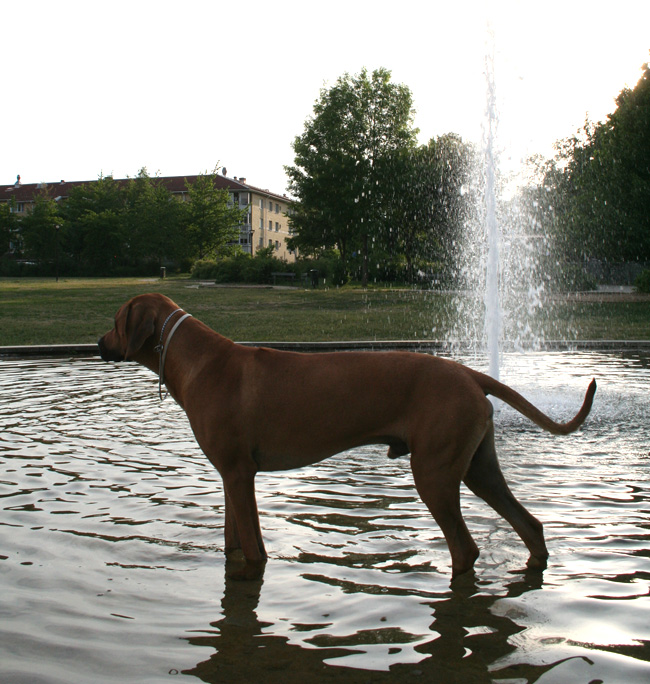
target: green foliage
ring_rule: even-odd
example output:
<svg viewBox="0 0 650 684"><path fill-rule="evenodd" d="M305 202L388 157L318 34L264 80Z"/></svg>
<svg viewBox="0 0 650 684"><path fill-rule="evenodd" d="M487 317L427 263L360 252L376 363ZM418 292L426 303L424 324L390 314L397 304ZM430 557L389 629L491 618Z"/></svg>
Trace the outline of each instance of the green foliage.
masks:
<svg viewBox="0 0 650 684"><path fill-rule="evenodd" d="M252 257L244 253L239 253L232 256L220 260L216 262L213 276L216 283L248 283L257 282L250 279L248 267Z"/></svg>
<svg viewBox="0 0 650 684"><path fill-rule="evenodd" d="M198 260L193 263L190 274L191 278L199 280L212 280L216 279L216 274L217 264L215 260L206 259L204 260Z"/></svg>
<svg viewBox="0 0 650 684"><path fill-rule="evenodd" d="M337 287L347 284L350 280L350 276L346 271L343 263L338 254L333 251L327 251L322 253L316 258L302 258L297 260L295 265L296 271L302 279L305 275L309 278L310 276L309 272L315 270L318 275L319 282L323 282L327 285Z"/></svg>
<svg viewBox="0 0 650 684"><path fill-rule="evenodd" d="M146 168L142 168L136 178L130 180L124 191L124 220L128 229L130 258L135 262L151 262L160 265L167 259L173 258L177 261L187 254L188 248L183 231L183 205L171 195L159 178L149 176Z"/></svg>
<svg viewBox="0 0 650 684"><path fill-rule="evenodd" d="M646 269L635 279L635 286L639 292L646 293L650 293L650 269Z"/></svg>
<svg viewBox="0 0 650 684"><path fill-rule="evenodd" d="M76 261L91 273L98 275L106 275L114 272L119 267L128 262L129 250L128 251L129 237L126 223L121 219L124 205L123 192L119 184L110 176L101 176L95 183L73 187L67 200L61 208L61 213L64 220L61 237L64 250L74 255Z"/></svg>
<svg viewBox="0 0 650 684"><path fill-rule="evenodd" d="M273 256L273 248L265 248L259 250L254 257L242 252L217 260L199 260L194 263L191 273L191 278L222 283L272 284L274 273L295 273L294 284L311 283L311 271L317 271L319 282L332 286L344 285L349 279L343 271L342 262L336 253L328 252L317 258L300 258L296 262L290 263Z"/></svg>
<svg viewBox="0 0 650 684"><path fill-rule="evenodd" d="M642 76L634 89L624 89L617 98L617 108L604 122L596 124L587 122L579 134L561 142L558 147L558 163L553 171L558 202L564 209L558 227L561 241L569 257L588 257L618 261L649 260L650 255L650 69L646 63Z"/></svg>
<svg viewBox="0 0 650 684"><path fill-rule="evenodd" d="M269 284L273 282L273 273L297 272L292 264L272 256L272 248L260 250L256 256L252 257L248 254L242 252L217 260L199 260L194 264L191 274L191 278L203 280L213 280L217 283L232 283Z"/></svg>
<svg viewBox="0 0 650 684"><path fill-rule="evenodd" d="M47 262L55 259L59 247L58 243L61 218L56 202L48 196L44 188L40 194L36 197L32 211L22 218L20 224L20 230L23 246L23 255L26 259L38 262Z"/></svg>
<svg viewBox="0 0 650 684"><path fill-rule="evenodd" d="M57 252L62 275L148 275L158 273L162 264L188 265L188 260L230 254L233 249L229 242L238 239L239 225L245 212L231 205L228 191L215 188L214 174L200 175L195 182L187 185L188 201L179 201L157 177L150 177L144 167L135 179L116 181L110 176L100 176L97 182L72 187L68 199L59 203L53 200L46 188L35 199L32 211L18 220L7 203L0 203L0 255L8 251L10 235L13 245L13 255L24 262L12 265L10 258L3 261L0 272L8 275L16 272L49 275L54 272L54 263Z"/></svg>
<svg viewBox="0 0 650 684"><path fill-rule="evenodd" d="M243 273L245 282L258 283L273 283L273 273L282 273L291 272L291 268L289 264L283 260L269 255L258 255L254 258L249 258L244 261L244 268Z"/></svg>
<svg viewBox="0 0 650 684"><path fill-rule="evenodd" d="M290 223L297 234L288 242L304 256L318 258L325 253L336 253L342 264L342 272L333 278L338 282L346 282L351 276L366 285L369 279L414 282L432 271L432 264L455 259L455 246L474 205L472 174L475 151L458 136L450 134L433 139L426 146L416 147L411 94L407 87L390 83L390 72L380 69L369 76L365 70L355 77L345 74L331 89L323 89L303 134L294 140L295 166L286 169L291 181L290 188L298 200Z"/></svg>
<svg viewBox="0 0 650 684"><path fill-rule="evenodd" d="M391 194L390 200L387 204L386 224L381 234L381 243L392 266L402 271L400 279L413 282L418 279L418 272L431 271L431 262L454 259L454 245L459 243L464 226L476 204L472 179L475 156L473 148L456 135L448 134L431 140L428 144L414 149L403 150L392 156L387 164Z"/></svg>
<svg viewBox="0 0 650 684"><path fill-rule="evenodd" d="M323 89L314 107L314 115L306 121L304 133L294 139L295 165L286 168L292 193L299 201L290 220L296 234L289 245L307 255L318 255L324 250L337 249L346 272L353 252L362 252L367 264L369 240L378 235L383 228L390 181L385 160L397 151L414 147L417 130L412 127L413 114L411 93L406 86L390 83L390 71L379 69L369 75L365 69L357 76L343 75L330 89Z"/></svg>
<svg viewBox="0 0 650 684"><path fill-rule="evenodd" d="M4 255L10 250L10 242L16 231L16 218L12 210L14 203L11 201L0 203L0 256Z"/></svg>
<svg viewBox="0 0 650 684"><path fill-rule="evenodd" d="M194 257L200 259L232 253L229 243L238 239L240 225L247 211L231 205L229 192L224 189L218 189L215 184L215 174L206 174L198 176L194 183L186 185L189 198L186 208L185 217L187 238Z"/></svg>

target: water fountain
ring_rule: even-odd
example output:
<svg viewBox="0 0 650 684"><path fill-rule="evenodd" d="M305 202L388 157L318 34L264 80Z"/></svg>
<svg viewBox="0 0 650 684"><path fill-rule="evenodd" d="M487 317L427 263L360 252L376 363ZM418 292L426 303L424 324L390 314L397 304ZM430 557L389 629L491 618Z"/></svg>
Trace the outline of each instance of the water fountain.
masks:
<svg viewBox="0 0 650 684"><path fill-rule="evenodd" d="M452 302L455 318L450 335L453 353L469 351L476 356L486 358L486 371L498 380L500 375L500 357L505 350L516 351L536 350L543 347L546 332L538 322L540 312L544 311L546 321L551 317L552 301L548 294L549 277L545 270L549 252L548 236L544 235L532 207L525 205L524 195L503 174L500 167L501 148L498 133L499 116L493 52L488 48L484 69L486 96L482 146L477 156L473 182L474 190L469 194L477 205L468 213L458 257L456 280L457 292ZM565 339L567 331L556 331L560 338Z"/></svg>
<svg viewBox="0 0 650 684"><path fill-rule="evenodd" d="M499 380L499 358L501 327L501 308L499 292L499 259L500 233L497 218L497 190L496 186L497 162L495 156L497 117L496 94L494 78L494 57L486 57L485 73L487 90L485 123L484 162L484 215L487 249L485 307L485 326L490 375Z"/></svg>

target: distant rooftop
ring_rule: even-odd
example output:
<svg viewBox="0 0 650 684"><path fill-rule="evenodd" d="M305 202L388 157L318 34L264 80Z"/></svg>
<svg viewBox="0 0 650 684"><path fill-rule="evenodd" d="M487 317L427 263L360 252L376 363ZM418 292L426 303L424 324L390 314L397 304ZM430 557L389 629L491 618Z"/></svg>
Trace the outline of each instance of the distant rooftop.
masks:
<svg viewBox="0 0 650 684"><path fill-rule="evenodd" d="M98 180L72 181L59 180L59 181L23 184L18 175L16 181L9 185L0 185L0 202L9 201L12 197L17 202L32 202L35 196L42 192L53 198L64 198L68 197L73 187L93 184ZM222 174L214 174L215 182L218 188L233 191L247 191L285 201L292 201L287 195L273 192L267 189L258 188L247 183L245 178L230 178ZM172 193L182 193L187 191L186 183L194 183L199 175L189 175L187 176L156 176L151 178L163 183ZM114 179L119 183L128 183L132 178Z"/></svg>

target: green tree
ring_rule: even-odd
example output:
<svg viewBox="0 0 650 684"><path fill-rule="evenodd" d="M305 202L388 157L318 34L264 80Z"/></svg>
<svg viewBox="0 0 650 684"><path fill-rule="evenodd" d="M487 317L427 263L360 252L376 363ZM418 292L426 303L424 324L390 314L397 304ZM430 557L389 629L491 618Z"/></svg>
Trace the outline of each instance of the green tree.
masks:
<svg viewBox="0 0 650 684"><path fill-rule="evenodd" d="M58 205L49 195L45 187L36 197L32 210L23 217L20 222L20 228L23 244L23 253L25 258L41 263L54 261L59 248L59 229L61 222L61 218Z"/></svg>
<svg viewBox="0 0 650 684"><path fill-rule="evenodd" d="M125 191L125 214L124 218L127 227L131 258L138 263L157 262L160 266L166 258L179 258L184 256L183 237L181 233L181 208L179 202L158 178L149 176L146 168L142 168L136 178L130 180Z"/></svg>
<svg viewBox="0 0 650 684"><path fill-rule="evenodd" d="M391 83L391 73L385 69L377 69L370 75L365 69L357 76L343 75L332 88L322 90L311 117L306 122L303 134L295 138L293 145L295 155L294 166L286 167L290 182L290 189L298 201L290 221L296 233L290 245L307 254L336 247L348 272L353 251L361 252L363 281L367 283L369 240L378 238L384 226L391 194L387 160L398 151L414 147L417 131L413 126L412 96L407 86Z"/></svg>
<svg viewBox="0 0 650 684"><path fill-rule="evenodd" d="M217 256L223 256L232 252L232 243L238 239L239 227L248 211L232 204L228 190L216 188L216 173L198 175L194 183L186 183L188 194L188 202L183 206L185 215L184 217L187 242L193 258L202 259Z"/></svg>
<svg viewBox="0 0 650 684"><path fill-rule="evenodd" d="M130 243L127 229L124 219L124 190L111 176L102 176L95 183L74 187L61 211L65 221L64 225L66 249L84 271L99 275L111 274L118 268L129 263Z"/></svg>
<svg viewBox="0 0 650 684"><path fill-rule="evenodd" d="M567 248L576 255L612 260L650 260L650 68L645 63L642 75L634 89L624 89L616 99L617 109L605 121L597 124L586 122L579 134L560 142L558 146L558 164L563 171L558 188L566 202L567 211L561 225L562 239Z"/></svg>
<svg viewBox="0 0 650 684"><path fill-rule="evenodd" d="M12 210L14 205L13 199L12 201L0 203L0 257L8 253L10 250L12 242L16 234L17 222L16 217Z"/></svg>
<svg viewBox="0 0 650 684"><path fill-rule="evenodd" d="M527 234L538 243L538 265L544 269L549 287L553 289L567 285L582 268L569 273L566 262L579 262L584 254L584 246L576 241L575 231L566 229L572 222L572 201L564 168L559 159L546 159L540 155L535 155L526 161L528 176L527 182L518 188L517 192L508 205L509 216L516 216L520 225L525 225Z"/></svg>
<svg viewBox="0 0 650 684"><path fill-rule="evenodd" d="M464 224L475 204L471 197L474 190L472 179L475 153L471 145L464 143L458 135L448 134L430 140L428 144L412 149L402 150L391 158L389 165L392 195L383 232L383 242L388 253L402 255L406 262L407 277L414 279L416 269L428 270L439 267L442 262L450 263L455 258L454 247L458 243Z"/></svg>

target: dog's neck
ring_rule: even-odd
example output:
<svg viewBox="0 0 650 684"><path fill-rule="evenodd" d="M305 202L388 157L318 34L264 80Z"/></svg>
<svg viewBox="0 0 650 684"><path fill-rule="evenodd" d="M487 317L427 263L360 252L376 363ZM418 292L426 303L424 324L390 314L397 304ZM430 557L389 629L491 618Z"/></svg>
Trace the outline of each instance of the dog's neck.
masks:
<svg viewBox="0 0 650 684"><path fill-rule="evenodd" d="M180 308L173 311L165 320L161 329L159 343L153 350L159 354L158 370L159 380L159 396L162 402L169 392L166 392L163 396L162 387L165 382L164 377L164 370L167 353L173 337L177 329L186 319L191 317L191 314L184 312ZM166 338L165 336L165 330L175 315L178 315Z"/></svg>
<svg viewBox="0 0 650 684"><path fill-rule="evenodd" d="M159 376L159 388L162 389L161 376L162 355L159 350L160 339L167 350L163 371L163 381L169 393L182 408L188 387L201 372L203 355L199 351L210 347L219 352L217 357L227 364L232 350L238 347L234 342L211 329L198 319L191 317L191 322L178 314L169 318L177 309L170 308L160 314L153 334L133 359ZM178 323L173 340L171 340L171 331ZM179 364L184 368L183 373L176 372ZM169 319L165 330L162 325ZM192 360L190 364L185 363L188 359ZM191 330L191 335L187 335L187 330ZM181 317L183 321L180 326Z"/></svg>

